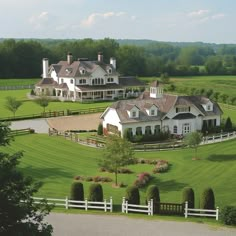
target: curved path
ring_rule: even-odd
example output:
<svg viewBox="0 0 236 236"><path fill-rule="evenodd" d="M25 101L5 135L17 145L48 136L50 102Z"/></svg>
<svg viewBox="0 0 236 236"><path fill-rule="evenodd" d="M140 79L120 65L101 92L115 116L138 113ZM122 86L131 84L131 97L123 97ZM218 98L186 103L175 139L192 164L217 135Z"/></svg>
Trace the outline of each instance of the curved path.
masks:
<svg viewBox="0 0 236 236"><path fill-rule="evenodd" d="M53 235L58 236L76 236L80 235L87 236L147 236L173 236L171 235L178 236L236 236L236 228L216 227L198 223L186 222L176 222L168 221L150 220L138 219L130 218L125 216L103 215L74 214L73 214L52 213L44 219L54 227Z"/></svg>

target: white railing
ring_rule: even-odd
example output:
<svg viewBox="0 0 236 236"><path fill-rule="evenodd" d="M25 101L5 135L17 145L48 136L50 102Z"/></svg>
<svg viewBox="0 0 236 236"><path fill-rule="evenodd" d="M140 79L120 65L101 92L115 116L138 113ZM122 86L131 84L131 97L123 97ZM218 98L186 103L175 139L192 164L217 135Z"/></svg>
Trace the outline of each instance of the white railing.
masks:
<svg viewBox="0 0 236 236"><path fill-rule="evenodd" d="M140 205L128 204L128 200L127 202L123 196L122 207L122 213L134 212L147 213L149 215L153 215L153 200L152 198L149 202L148 200L148 205Z"/></svg>
<svg viewBox="0 0 236 236"><path fill-rule="evenodd" d="M107 201L106 198L103 202L99 202L89 201L86 199L83 201L71 200L66 197L65 199L47 198L33 197L34 201L34 203L38 204L42 200L46 200L49 205L59 206L63 206L67 209L71 208L69 207L76 208L81 208L86 210L87 211L89 209L102 209L106 212L108 211L112 212L113 208L113 202L112 197L110 197L110 201Z"/></svg>
<svg viewBox="0 0 236 236"><path fill-rule="evenodd" d="M213 143L217 142L221 142L227 140L236 138L236 131L234 131L230 133L218 134L220 135L209 136L203 137L202 144Z"/></svg>
<svg viewBox="0 0 236 236"><path fill-rule="evenodd" d="M186 219L189 216L200 216L211 217L215 217L217 221L219 218L219 207L216 208L216 210L199 209L196 209L188 208L188 202L185 202L185 212L184 214Z"/></svg>

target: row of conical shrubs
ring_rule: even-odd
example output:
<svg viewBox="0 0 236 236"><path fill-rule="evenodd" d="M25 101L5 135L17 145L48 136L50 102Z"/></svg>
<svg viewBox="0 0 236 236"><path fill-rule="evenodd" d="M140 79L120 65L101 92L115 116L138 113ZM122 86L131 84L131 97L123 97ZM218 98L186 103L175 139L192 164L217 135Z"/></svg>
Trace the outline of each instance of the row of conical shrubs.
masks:
<svg viewBox="0 0 236 236"><path fill-rule="evenodd" d="M88 199L90 201L102 202L103 200L103 190L101 184L100 184L94 183L96 184L91 184L89 188ZM83 184L80 182L73 182L71 186L71 191L70 198L71 200L84 201L84 191Z"/></svg>
<svg viewBox="0 0 236 236"><path fill-rule="evenodd" d="M202 193L200 200L200 209L215 209L215 199L213 190L210 188L206 188ZM154 204L154 213L157 213L159 209L158 207L160 202L160 196L158 187L155 185L151 185L147 188L146 195L146 203L152 199ZM103 189L101 184L95 183L90 185L89 189L88 198L89 201L103 201ZM126 201L130 204L140 205L140 199L139 188L135 186L130 186L126 190L125 197ZM84 192L83 183L75 181L71 186L71 190L70 199L74 200L83 201L84 199ZM192 188L187 187L183 189L182 200L183 203L187 201L190 209L195 207L194 201L195 202L194 192Z"/></svg>

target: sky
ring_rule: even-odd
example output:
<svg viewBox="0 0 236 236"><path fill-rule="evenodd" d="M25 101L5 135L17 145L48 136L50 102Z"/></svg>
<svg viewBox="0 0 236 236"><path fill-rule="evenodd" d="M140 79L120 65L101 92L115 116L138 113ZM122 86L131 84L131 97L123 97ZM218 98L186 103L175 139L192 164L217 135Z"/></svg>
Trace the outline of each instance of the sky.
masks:
<svg viewBox="0 0 236 236"><path fill-rule="evenodd" d="M81 39L85 38L100 39L106 38L119 39L148 39L160 41L181 42L194 42L223 43L236 43L236 32L235 28L236 18L236 0L0 0L0 38L43 38L66 39Z"/></svg>

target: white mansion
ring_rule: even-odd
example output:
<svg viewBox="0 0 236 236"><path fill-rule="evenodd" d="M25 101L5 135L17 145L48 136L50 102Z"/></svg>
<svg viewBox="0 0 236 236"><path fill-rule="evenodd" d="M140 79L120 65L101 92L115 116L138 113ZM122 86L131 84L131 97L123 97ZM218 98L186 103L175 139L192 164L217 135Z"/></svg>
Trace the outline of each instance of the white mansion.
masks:
<svg viewBox="0 0 236 236"><path fill-rule="evenodd" d="M127 88L133 88L144 87L144 83L141 82L134 77L121 77L116 70L116 59L112 57L109 64L104 63L102 53L98 53L97 61L91 61L86 58L80 58L74 61L71 53L68 53L66 61L61 61L56 64L49 65L48 59L44 58L42 62L43 68L42 80L34 86L36 95L42 95L53 96L60 100L82 101L91 100L111 100L115 98L124 98L129 96L131 94L127 94Z"/></svg>
<svg viewBox="0 0 236 236"><path fill-rule="evenodd" d="M219 126L221 118L222 112L218 104L203 96L182 96L163 94L163 90L157 80L151 84L150 90L143 93L139 98L130 100L121 100L116 102L105 110L101 117L103 124L104 133L109 133L120 132L122 137L127 128L132 135L149 134L155 134L161 131L168 131L172 134L181 135L194 131L201 130L204 122L209 127Z"/></svg>

